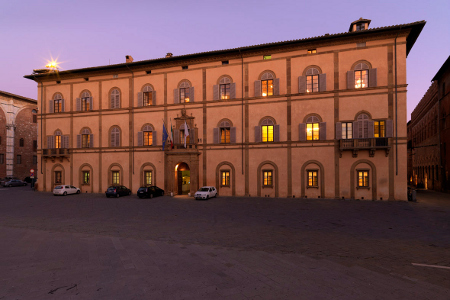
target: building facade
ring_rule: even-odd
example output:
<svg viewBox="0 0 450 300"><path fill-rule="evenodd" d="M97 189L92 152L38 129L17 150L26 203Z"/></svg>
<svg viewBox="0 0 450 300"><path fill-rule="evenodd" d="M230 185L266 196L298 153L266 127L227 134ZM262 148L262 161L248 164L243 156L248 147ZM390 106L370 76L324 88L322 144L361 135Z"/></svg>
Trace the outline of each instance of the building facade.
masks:
<svg viewBox="0 0 450 300"><path fill-rule="evenodd" d="M0 178L11 177L22 179L30 175L30 169L37 169L37 101L32 99L2 91L0 91Z"/></svg>
<svg viewBox="0 0 450 300"><path fill-rule="evenodd" d="M122 64L57 72L52 71L24 76L38 82L40 132L38 161L40 169L39 190L50 191L55 184L66 183L80 186L83 192L104 192L109 185L123 184L135 191L142 185L157 185L174 194L192 193L204 185L216 185L220 195L323 198L392 199L406 200L407 165L406 96L406 58L424 25L425 21L387 27L369 29L370 20L361 19L351 23L349 32L305 39L179 56L168 55L164 58L135 62L128 55L126 63ZM163 124L173 136L173 146L168 143L163 147Z"/></svg>

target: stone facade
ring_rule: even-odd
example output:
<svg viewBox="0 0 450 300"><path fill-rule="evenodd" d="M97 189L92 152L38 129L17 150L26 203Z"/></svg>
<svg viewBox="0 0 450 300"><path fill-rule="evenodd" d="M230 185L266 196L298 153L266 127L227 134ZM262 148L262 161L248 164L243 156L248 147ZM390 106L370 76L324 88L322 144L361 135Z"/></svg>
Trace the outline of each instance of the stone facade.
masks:
<svg viewBox="0 0 450 300"><path fill-rule="evenodd" d="M368 29L369 20L361 19L351 24L350 32L300 40L178 56L168 55L164 58L135 62L128 56L125 64L29 75L24 77L37 81L42 132L38 151L44 176L39 181L39 190L48 191L57 183L68 183L79 186L86 192L103 192L110 184L123 184L135 191L143 184L153 184L164 188L167 193L194 193L200 186L212 185L217 187L220 195L283 197L380 199L406 200L407 155L406 104L406 58L424 25L424 21L396 26ZM173 136L174 146L162 146L163 124ZM190 134L186 146L183 141L185 132ZM395 102L399 110L394 111Z"/></svg>
<svg viewBox="0 0 450 300"><path fill-rule="evenodd" d="M37 101L32 99L0 91L0 178L7 177L13 177L23 179L30 175L30 169L37 169Z"/></svg>

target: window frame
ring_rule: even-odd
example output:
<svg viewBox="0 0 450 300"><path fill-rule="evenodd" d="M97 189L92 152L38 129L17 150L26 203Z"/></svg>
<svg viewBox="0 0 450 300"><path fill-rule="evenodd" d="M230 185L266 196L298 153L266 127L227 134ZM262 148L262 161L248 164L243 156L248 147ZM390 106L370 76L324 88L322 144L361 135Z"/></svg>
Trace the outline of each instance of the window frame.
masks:
<svg viewBox="0 0 450 300"><path fill-rule="evenodd" d="M368 169L357 169L356 172L357 189L370 189L370 170ZM360 179L362 179L362 185L360 180Z"/></svg>
<svg viewBox="0 0 450 300"><path fill-rule="evenodd" d="M309 188L319 188L319 179L318 174L319 176L319 170L317 169L308 169L310 170L306 170L307 178L306 177L307 181L306 187Z"/></svg>
<svg viewBox="0 0 450 300"><path fill-rule="evenodd" d="M81 136L81 148L90 148L90 133L86 134L87 133L82 133Z"/></svg>
<svg viewBox="0 0 450 300"><path fill-rule="evenodd" d="M231 83L225 83L223 84L219 84L219 99L222 100L227 100L231 99Z"/></svg>
<svg viewBox="0 0 450 300"><path fill-rule="evenodd" d="M274 94L274 80L272 77L271 79L267 79L261 80L261 97L266 97L275 95ZM264 86L266 83L266 95L264 95ZM271 86L271 94L269 93L269 89ZM271 85L269 84L271 81Z"/></svg>
<svg viewBox="0 0 450 300"><path fill-rule="evenodd" d="M385 138L386 136L386 121L384 120L373 120L374 124L374 138Z"/></svg>
<svg viewBox="0 0 450 300"><path fill-rule="evenodd" d="M341 122L341 138L345 140L348 139L353 139L353 122ZM348 126L348 125L350 125L350 130ZM350 132L350 136L349 138L349 134ZM344 128L345 125L345 130Z"/></svg>
<svg viewBox="0 0 450 300"><path fill-rule="evenodd" d="M153 171L151 170L144 170L143 175L143 180L144 186L153 186ZM150 183L148 183L148 179L150 179ZM148 176L149 175L151 176Z"/></svg>
<svg viewBox="0 0 450 300"><path fill-rule="evenodd" d="M54 183L57 184L62 184L62 171L54 171Z"/></svg>
<svg viewBox="0 0 450 300"><path fill-rule="evenodd" d="M179 90L180 103L189 103L190 101L190 87L180 87ZM186 96L187 94L187 98Z"/></svg>
<svg viewBox="0 0 450 300"><path fill-rule="evenodd" d="M151 91L145 91L143 92L142 93L143 101L142 104L144 106L151 106L153 103L153 92Z"/></svg>
<svg viewBox="0 0 450 300"><path fill-rule="evenodd" d="M24 139L22 138L20 138L19 143L19 147L24 147Z"/></svg>
<svg viewBox="0 0 450 300"><path fill-rule="evenodd" d="M111 173L112 178L111 176L112 181L111 182L113 186L117 186L120 185L120 171L118 170L112 170Z"/></svg>
<svg viewBox="0 0 450 300"><path fill-rule="evenodd" d="M267 170L262 170L262 187L265 188L272 188L273 186L273 170L271 169L265 169Z"/></svg>
<svg viewBox="0 0 450 300"><path fill-rule="evenodd" d="M83 171L82 172L82 185L90 185L90 170L85 170Z"/></svg>
<svg viewBox="0 0 450 300"><path fill-rule="evenodd" d="M5 159L4 158L4 154L2 153L0 153L0 164L4 164Z"/></svg>
<svg viewBox="0 0 450 300"><path fill-rule="evenodd" d="M231 142L231 127L227 127L223 126L225 127L219 127L220 140L220 144L230 144Z"/></svg>
<svg viewBox="0 0 450 300"><path fill-rule="evenodd" d="M22 157L19 153L19 155L17 155L16 160L17 158L16 163L17 164L22 164Z"/></svg>
<svg viewBox="0 0 450 300"><path fill-rule="evenodd" d="M220 173L220 186L223 187L230 187L230 170L221 170Z"/></svg>

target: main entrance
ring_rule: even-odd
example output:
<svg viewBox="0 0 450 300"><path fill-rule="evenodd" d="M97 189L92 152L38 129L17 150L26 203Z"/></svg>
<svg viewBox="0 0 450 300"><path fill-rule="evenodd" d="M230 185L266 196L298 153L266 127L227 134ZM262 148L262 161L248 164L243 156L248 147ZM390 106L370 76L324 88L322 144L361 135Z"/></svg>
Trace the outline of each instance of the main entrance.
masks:
<svg viewBox="0 0 450 300"><path fill-rule="evenodd" d="M190 169L188 165L184 162L177 164L175 167L175 182L177 182L177 194L180 195L184 194L186 195L191 192L190 191L191 178L190 177Z"/></svg>

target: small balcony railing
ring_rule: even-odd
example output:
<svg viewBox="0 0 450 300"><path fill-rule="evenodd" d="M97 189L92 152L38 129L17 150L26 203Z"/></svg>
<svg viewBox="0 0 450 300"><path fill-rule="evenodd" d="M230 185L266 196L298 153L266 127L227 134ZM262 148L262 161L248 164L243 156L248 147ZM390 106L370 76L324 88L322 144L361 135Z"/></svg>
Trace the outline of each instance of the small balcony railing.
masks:
<svg viewBox="0 0 450 300"><path fill-rule="evenodd" d="M68 157L70 153L70 151L69 149L61 148L56 148L52 149L43 149L43 157Z"/></svg>
<svg viewBox="0 0 450 300"><path fill-rule="evenodd" d="M340 150L342 156L342 151L349 150L353 150L353 156L356 157L357 155L357 151L362 150L369 150L370 156L374 156L376 150L382 149L386 151L386 156L388 156L390 148L389 142L389 138L363 138L359 139L346 139L340 140Z"/></svg>

